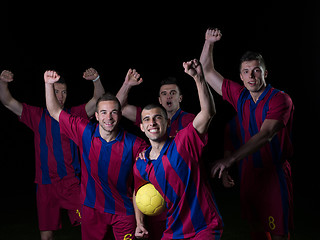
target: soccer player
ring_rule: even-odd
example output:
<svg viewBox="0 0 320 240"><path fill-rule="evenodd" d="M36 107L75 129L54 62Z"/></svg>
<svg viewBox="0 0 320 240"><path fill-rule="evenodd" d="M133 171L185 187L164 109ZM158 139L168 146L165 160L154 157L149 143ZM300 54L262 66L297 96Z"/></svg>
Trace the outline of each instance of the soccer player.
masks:
<svg viewBox="0 0 320 240"><path fill-rule="evenodd" d="M0 76L0 99L2 104L18 116L20 121L28 126L34 133L35 159L35 182L37 186L36 196L37 202L38 217L41 239L46 240L53 239L53 232L61 228L61 209L67 209L71 223L79 226L81 214L79 176L80 172L80 162L78 156L78 149L74 142L60 132L60 127L58 122L51 118L46 108L32 106L25 103L21 103L13 98L8 88L8 83L13 81L13 73L7 70L3 70ZM86 104L66 109L65 110L69 112L86 118L90 117L94 114L96 101L104 93L104 89L99 78L98 72L92 68L88 68L83 75L84 79L93 81L94 87L94 91L92 99ZM60 107L64 108L67 96L67 86L64 80L62 79L54 84L54 92Z"/></svg>
<svg viewBox="0 0 320 240"><path fill-rule="evenodd" d="M173 137L182 129L188 125L195 118L194 114L183 111L180 107L183 97L181 90L176 79L172 77L167 77L160 82L159 96L158 98L159 102L166 110L168 116L170 120L170 124L167 130L168 136ZM134 69L129 69L126 76L125 80L117 95L118 98L122 104L122 112L125 117L132 121L135 125L139 127L141 122L141 112L143 108L128 104L128 97L130 89L134 86L140 85L143 81L138 72ZM166 223L167 213L166 208L164 212L157 216L145 216L145 224L148 226L149 238L155 240L161 239L162 234L166 228Z"/></svg>
<svg viewBox="0 0 320 240"><path fill-rule="evenodd" d="M160 82L159 96L158 98L159 102L166 110L168 116L170 120L170 125L167 130L168 135L174 137L177 133L177 132L185 127L191 122L192 122L195 116L194 114L183 111L180 107L183 97L181 90L176 79L172 77L167 77ZM141 122L141 109L143 108L128 104L128 96L131 88L140 84L144 81L140 78L140 74L134 69L129 69L124 82L117 94L117 97L121 103L123 116L124 116L136 124L135 125L139 126Z"/></svg>
<svg viewBox="0 0 320 240"><path fill-rule="evenodd" d="M240 190L243 216L248 220L252 228L252 239L267 239L267 235L271 235L271 239L288 239L289 232L292 228L292 191L291 168L288 160L292 157L293 149L291 139L291 135L294 106L289 95L272 87L266 83L267 72L264 60L260 54L253 52L245 52L240 61L240 75L243 85L226 79L215 70L212 53L215 42L221 39L221 32L217 29L207 29L205 37L205 41L200 60L203 66L205 77L211 87L236 109L239 120L243 145L229 156L216 162L212 170L212 175L217 174L221 176L222 172L233 164L243 159L241 166L241 181Z"/></svg>
<svg viewBox="0 0 320 240"><path fill-rule="evenodd" d="M119 122L121 118L121 105L117 98L113 95L108 93L99 98L97 102L95 116L98 123L91 122L87 119L70 114L61 108L54 93L53 85L59 79L59 75L53 71L46 71L44 75L46 92L46 101L48 110L51 116L60 123L61 131L76 143L80 147L81 161L81 202L83 205L81 229L83 240L99 240L105 239L112 229L116 240L133 239L136 227L135 214L134 208L132 200L133 194L133 165L138 154L146 149L147 143L143 140L125 131L119 127Z"/></svg>
<svg viewBox="0 0 320 240"><path fill-rule="evenodd" d="M170 121L167 115L167 111L161 106L153 105L146 106L142 111L141 116L142 122L140 125L141 129L149 139L151 146L145 153L145 159L139 158L134 166L135 186L136 191L142 186L149 182L153 184L165 200L168 211L167 227L163 234L162 239L220 239L222 232L222 220L217 208L211 189L209 182L207 181L201 160L203 149L207 142L207 133L210 122L215 112L215 107L212 95L206 82L203 75L201 66L197 60L182 63L186 73L193 77L196 83L199 96L201 109L192 122L186 127L178 132L176 136L172 138L167 135L167 130ZM142 237L144 233L144 229L139 229L142 231L136 233L136 237Z"/></svg>

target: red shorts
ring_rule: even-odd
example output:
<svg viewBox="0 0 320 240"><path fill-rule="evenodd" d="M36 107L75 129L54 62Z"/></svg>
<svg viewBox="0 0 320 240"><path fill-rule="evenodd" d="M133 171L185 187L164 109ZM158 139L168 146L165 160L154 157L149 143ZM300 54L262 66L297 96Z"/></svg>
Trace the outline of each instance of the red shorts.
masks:
<svg viewBox="0 0 320 240"><path fill-rule="evenodd" d="M81 216L80 212L81 208L80 199L80 189L79 180L75 177L66 179L64 178L57 183L49 184L37 184L37 190L36 194L39 226L40 231L52 231L57 230L61 228L61 209L65 209L68 210L68 213L71 224L75 226L80 224L81 220Z"/></svg>
<svg viewBox="0 0 320 240"><path fill-rule="evenodd" d="M220 240L222 235L223 230L222 229L218 230L210 227L209 225L206 229L202 230L199 232L193 237L181 239L178 240ZM171 237L170 239L165 237L163 237L162 240L171 240Z"/></svg>
<svg viewBox="0 0 320 240"><path fill-rule="evenodd" d="M82 222L81 224L82 240L93 240L112 239L112 230L116 240L130 240L135 239L134 237L136 226L135 215L120 215L101 212L93 208L88 207L83 205L82 214Z"/></svg>
<svg viewBox="0 0 320 240"><path fill-rule="evenodd" d="M288 235L289 231L293 229L293 203L292 190L291 169L289 163L285 162L281 168L277 169L252 169L244 175L242 172L241 186L241 190L240 192L243 217L251 223L255 224L257 223L263 226L265 232L269 232L273 235Z"/></svg>

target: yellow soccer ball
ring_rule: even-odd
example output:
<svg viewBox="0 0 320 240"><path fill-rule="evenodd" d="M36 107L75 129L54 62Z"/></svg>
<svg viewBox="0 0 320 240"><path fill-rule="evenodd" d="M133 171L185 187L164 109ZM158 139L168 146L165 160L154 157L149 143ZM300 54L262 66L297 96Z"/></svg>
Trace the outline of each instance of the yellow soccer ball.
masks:
<svg viewBox="0 0 320 240"><path fill-rule="evenodd" d="M139 188L136 194L136 203L140 211L144 214L150 216L154 216L158 215L164 211L165 207L165 203L163 198L161 195L155 188L151 183L148 183Z"/></svg>

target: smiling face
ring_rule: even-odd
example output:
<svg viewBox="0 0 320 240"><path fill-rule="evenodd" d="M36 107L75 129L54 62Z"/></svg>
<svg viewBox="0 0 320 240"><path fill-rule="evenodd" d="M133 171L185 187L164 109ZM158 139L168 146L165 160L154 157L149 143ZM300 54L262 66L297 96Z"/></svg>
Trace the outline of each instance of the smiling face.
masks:
<svg viewBox="0 0 320 240"><path fill-rule="evenodd" d="M167 85L162 85L159 92L159 102L166 110L169 115L172 115L169 113L173 113L174 114L180 107L180 103L182 100L182 96L180 93L178 86L175 84L165 84Z"/></svg>
<svg viewBox="0 0 320 240"><path fill-rule="evenodd" d="M146 134L150 141L159 142L165 141L167 136L166 132L168 127L169 121L166 117L164 112L163 111L160 107L153 107L155 108L147 109L143 109L143 110L141 114L142 123L140 125L141 130Z"/></svg>
<svg viewBox="0 0 320 240"><path fill-rule="evenodd" d="M258 98L265 88L266 87L266 83L265 79L267 76L267 72L263 67L258 60L252 60L250 61L246 61L242 62L240 70L240 77L243 82L244 86L249 90L255 101Z"/></svg>
<svg viewBox="0 0 320 240"><path fill-rule="evenodd" d="M102 101L98 103L97 110L95 113L96 118L99 123L99 128L101 136L102 135L109 135L114 133L117 129L119 122L121 118L121 110L120 110L117 102L115 101L109 100L107 101Z"/></svg>

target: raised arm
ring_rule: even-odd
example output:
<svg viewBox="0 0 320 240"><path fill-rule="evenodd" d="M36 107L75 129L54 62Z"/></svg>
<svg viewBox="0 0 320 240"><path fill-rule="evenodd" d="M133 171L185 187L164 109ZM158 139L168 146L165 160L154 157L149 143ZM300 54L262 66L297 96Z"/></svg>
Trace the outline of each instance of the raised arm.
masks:
<svg viewBox="0 0 320 240"><path fill-rule="evenodd" d="M123 84L119 90L116 96L119 100L121 104L122 108L122 115L130 120L130 121L135 122L136 120L136 115L137 107L133 105L128 104L128 97L130 89L134 86L136 86L142 83L144 79L140 78L140 74L134 69L129 69L125 78L125 80Z"/></svg>
<svg viewBox="0 0 320 240"><path fill-rule="evenodd" d="M46 105L50 115L57 121L59 122L59 117L62 110L62 109L56 97L54 90L54 83L58 81L60 77L55 71L47 71L44 73L45 89Z"/></svg>
<svg viewBox="0 0 320 240"><path fill-rule="evenodd" d="M214 67L213 56L212 54L213 52L214 43L220 40L222 36L220 30L216 29L209 28L206 32L205 37L205 41L200 58L200 62L201 62L204 74L206 80L209 84L218 94L222 95L222 85L224 78L221 74L216 71Z"/></svg>
<svg viewBox="0 0 320 240"><path fill-rule="evenodd" d="M198 113L193 121L193 127L197 130L199 134L203 134L207 132L210 123L213 116L215 115L216 111L214 100L208 85L204 77L202 67L198 60L194 59L194 60L188 62L184 62L183 65L185 72L194 78L197 87L200 104L201 111Z"/></svg>
<svg viewBox="0 0 320 240"><path fill-rule="evenodd" d="M88 117L94 116L93 115L96 110L96 103L97 101L105 92L104 88L101 82L100 77L97 71L93 68L88 68L83 74L83 78L87 80L93 81L94 87L94 91L93 96L88 102L85 107Z"/></svg>
<svg viewBox="0 0 320 240"><path fill-rule="evenodd" d="M10 92L8 87L8 83L13 81L13 73L7 70L3 70L1 73L0 78L0 100L4 106L17 115L17 116L21 117L22 112L23 108L22 104L20 102L13 98Z"/></svg>

